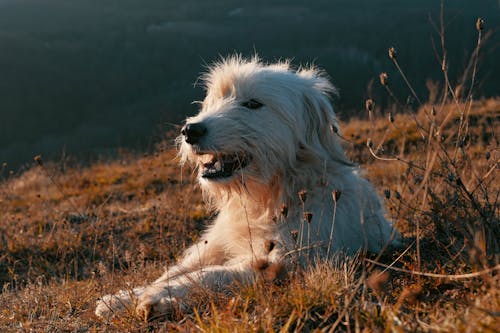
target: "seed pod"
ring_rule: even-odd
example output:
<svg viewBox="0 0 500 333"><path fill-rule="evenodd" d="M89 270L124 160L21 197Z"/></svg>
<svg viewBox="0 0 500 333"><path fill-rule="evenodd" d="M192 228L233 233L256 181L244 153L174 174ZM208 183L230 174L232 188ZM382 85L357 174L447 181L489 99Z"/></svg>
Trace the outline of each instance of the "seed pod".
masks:
<svg viewBox="0 0 500 333"><path fill-rule="evenodd" d="M389 189L385 189L384 192L385 197L388 199L390 199L391 195L391 191Z"/></svg>
<svg viewBox="0 0 500 333"><path fill-rule="evenodd" d="M375 104L373 100L371 99L367 99L365 102L365 107L368 112L373 112Z"/></svg>
<svg viewBox="0 0 500 333"><path fill-rule="evenodd" d="M387 86L389 84L388 75L388 74L384 72L379 75L380 82L383 86Z"/></svg>
<svg viewBox="0 0 500 333"><path fill-rule="evenodd" d="M36 155L34 158L34 160L39 164L37 165L43 166L43 160L41 155Z"/></svg>
<svg viewBox="0 0 500 333"><path fill-rule="evenodd" d="M372 147L373 149L373 143L371 138L368 138L367 143L366 142L367 147L371 149Z"/></svg>
<svg viewBox="0 0 500 333"><path fill-rule="evenodd" d="M339 199L341 195L341 191L337 189L332 192L332 197L334 201L334 202L338 202Z"/></svg>
<svg viewBox="0 0 500 333"><path fill-rule="evenodd" d="M286 218L288 214L288 206L285 204L284 203L281 207L280 212L283 217Z"/></svg>
<svg viewBox="0 0 500 333"><path fill-rule="evenodd" d="M388 117L389 121L392 123L394 123L394 118L392 114L392 113L389 112Z"/></svg>
<svg viewBox="0 0 500 333"><path fill-rule="evenodd" d="M484 28L484 20L482 18L478 18L476 22L476 28L478 31L482 31Z"/></svg>
<svg viewBox="0 0 500 333"><path fill-rule="evenodd" d="M298 194L300 199L303 204L306 202L307 196L307 190L300 190Z"/></svg>
<svg viewBox="0 0 500 333"><path fill-rule="evenodd" d="M304 219L308 222L306 223L311 223L312 217L313 217L313 213L311 212L304 212Z"/></svg>
<svg viewBox="0 0 500 333"><path fill-rule="evenodd" d="M388 55L391 60L394 60L396 57L396 51L394 47L390 47L388 50Z"/></svg>

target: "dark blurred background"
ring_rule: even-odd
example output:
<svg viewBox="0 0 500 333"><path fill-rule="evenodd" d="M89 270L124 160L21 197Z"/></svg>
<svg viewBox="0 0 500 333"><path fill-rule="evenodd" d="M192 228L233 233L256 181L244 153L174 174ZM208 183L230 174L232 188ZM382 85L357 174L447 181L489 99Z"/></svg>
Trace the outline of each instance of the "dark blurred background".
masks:
<svg viewBox="0 0 500 333"><path fill-rule="evenodd" d="M196 113L197 107L190 102L202 99L203 90L193 85L204 68L222 55L238 53L249 56L257 52L266 62L290 57L295 65L314 63L327 70L342 95L337 102L337 111L343 119L361 114L366 96L374 98L380 106L388 101L378 82L379 72L389 72L396 93L404 100L408 93L387 56L387 47L396 46L398 59L423 100L428 96L428 82L439 80L442 75L432 44L440 45L433 23L439 25L440 0L394 0L250 1L156 0L0 0L0 163L6 162L11 170L31 162L37 153L56 160L64 154L75 156L82 162L100 155L108 156L115 153L117 148L147 149L187 116ZM477 17L485 18L486 26L493 34L482 49L476 96L497 96L500 83L500 56L498 32L500 13L498 0L444 0L447 47L452 80L458 79L466 66L477 39L475 24Z"/></svg>

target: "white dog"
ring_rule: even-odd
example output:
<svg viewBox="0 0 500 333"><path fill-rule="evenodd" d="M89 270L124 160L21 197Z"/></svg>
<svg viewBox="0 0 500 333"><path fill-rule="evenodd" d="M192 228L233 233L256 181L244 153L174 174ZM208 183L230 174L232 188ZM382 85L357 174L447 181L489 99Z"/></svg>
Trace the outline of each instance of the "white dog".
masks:
<svg viewBox="0 0 500 333"><path fill-rule="evenodd" d="M219 212L214 222L202 236L199 242L188 249L180 262L166 271L159 279L147 286L103 297L98 303L96 315L107 316L126 307L135 306L136 315L145 319L169 314L177 307L189 307L189 293L196 285L211 290L225 290L234 281L249 283L261 272L274 265L274 272L292 269L292 261L306 265L320 258L326 259L339 250L352 253L362 249L379 253L386 245L400 246L400 235L385 218L379 198L370 184L358 174L357 168L346 158L338 136L338 125L329 98L335 90L323 73L314 68L292 70L288 62L266 65L257 58L246 60L235 55L216 64L203 78L207 92L199 114L187 120L178 139L182 161L192 163L198 169L198 178L206 199Z"/></svg>

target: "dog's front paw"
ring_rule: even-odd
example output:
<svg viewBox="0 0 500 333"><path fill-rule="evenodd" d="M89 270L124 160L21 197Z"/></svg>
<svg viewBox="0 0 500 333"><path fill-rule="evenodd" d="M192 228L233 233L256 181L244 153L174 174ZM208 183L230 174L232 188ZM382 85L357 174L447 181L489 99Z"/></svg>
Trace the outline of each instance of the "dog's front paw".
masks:
<svg viewBox="0 0 500 333"><path fill-rule="evenodd" d="M113 315L117 311L122 311L125 307L118 297L114 295L107 295L98 300L97 303L95 313L98 317L107 318Z"/></svg>
<svg viewBox="0 0 500 333"><path fill-rule="evenodd" d="M97 302L95 313L98 317L105 318L109 318L109 317L130 307L132 303L132 299L129 292L123 290L118 293L114 295L106 295L101 298Z"/></svg>
<svg viewBox="0 0 500 333"><path fill-rule="evenodd" d="M95 313L98 317L105 318L110 316L111 312L111 307L106 302L101 299L97 301L96 310L95 308Z"/></svg>
<svg viewBox="0 0 500 333"><path fill-rule="evenodd" d="M144 321L148 321L160 318L166 318L171 319L176 312L178 305L176 301L169 297L163 297L156 295L145 295L139 299L139 302L136 308L136 313L137 317Z"/></svg>

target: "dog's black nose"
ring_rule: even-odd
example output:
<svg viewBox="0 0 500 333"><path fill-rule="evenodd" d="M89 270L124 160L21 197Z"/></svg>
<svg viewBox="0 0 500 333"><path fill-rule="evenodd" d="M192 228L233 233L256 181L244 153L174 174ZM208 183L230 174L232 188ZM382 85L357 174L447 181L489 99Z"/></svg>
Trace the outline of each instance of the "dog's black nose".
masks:
<svg viewBox="0 0 500 333"><path fill-rule="evenodd" d="M206 134L207 130L206 126L202 123L187 123L181 130L181 134L185 137L185 141L190 144L194 144L198 143L201 138L202 137Z"/></svg>

